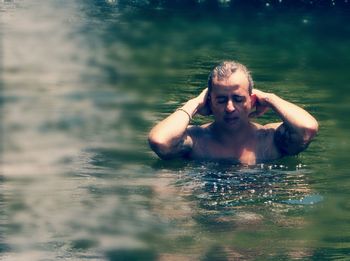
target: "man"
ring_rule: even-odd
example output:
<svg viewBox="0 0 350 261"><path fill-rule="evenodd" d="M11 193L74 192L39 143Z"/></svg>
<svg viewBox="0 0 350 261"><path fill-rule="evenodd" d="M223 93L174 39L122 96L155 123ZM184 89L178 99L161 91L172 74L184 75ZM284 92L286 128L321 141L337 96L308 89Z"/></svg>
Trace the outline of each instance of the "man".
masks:
<svg viewBox="0 0 350 261"><path fill-rule="evenodd" d="M208 87L202 91L200 95L188 101L180 108L155 126L149 133L149 142L151 147L160 158L167 159L178 157L197 159L226 160L249 165L274 160L287 155L295 155L304 150L318 131L318 124L314 117L298 106L286 101L272 93L267 93L253 88L253 81L250 74L245 66L233 61L225 61L213 69L209 76ZM270 108L281 118L282 122L263 125L252 122L252 118L262 116L266 111ZM196 114L206 115L213 114L215 121L201 126L188 126L191 120Z"/></svg>

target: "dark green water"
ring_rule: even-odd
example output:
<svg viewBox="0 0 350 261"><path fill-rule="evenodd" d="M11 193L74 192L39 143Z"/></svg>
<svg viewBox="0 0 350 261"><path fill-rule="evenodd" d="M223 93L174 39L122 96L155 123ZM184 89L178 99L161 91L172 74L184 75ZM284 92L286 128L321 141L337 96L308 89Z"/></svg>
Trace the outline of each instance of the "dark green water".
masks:
<svg viewBox="0 0 350 261"><path fill-rule="evenodd" d="M270 6L237 8L194 5L192 9L170 5L152 5L142 1L5 1L0 3L1 27L1 126L0 223L0 260L320 260L346 260L350 254L349 151L349 107L350 31L348 11L339 9L274 8ZM148 148L147 133L154 124L204 88L209 70L223 59L235 59L247 65L252 72L257 88L274 93L307 109L320 121L320 133L307 151L296 157L290 157L264 165L245 167L204 162L160 161ZM258 122L277 121L273 113L267 113ZM196 118L195 123L205 122L211 119Z"/></svg>

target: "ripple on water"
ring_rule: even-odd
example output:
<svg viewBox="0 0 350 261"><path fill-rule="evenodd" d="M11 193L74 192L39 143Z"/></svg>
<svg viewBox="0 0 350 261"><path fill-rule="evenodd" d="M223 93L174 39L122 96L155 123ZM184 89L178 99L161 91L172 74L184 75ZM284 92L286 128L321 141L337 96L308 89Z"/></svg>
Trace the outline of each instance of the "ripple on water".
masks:
<svg viewBox="0 0 350 261"><path fill-rule="evenodd" d="M260 164L254 167L230 166L225 166L213 163L209 163L190 167L185 173L189 176L177 181L176 185L184 187L192 191L189 197L193 200L196 200L202 208L210 210L239 208L245 206L259 206L277 204L282 204L291 206L302 205L311 205L322 201L322 196L315 194L308 184L308 178L306 174L310 171L300 163L292 169L284 165L268 165Z"/></svg>

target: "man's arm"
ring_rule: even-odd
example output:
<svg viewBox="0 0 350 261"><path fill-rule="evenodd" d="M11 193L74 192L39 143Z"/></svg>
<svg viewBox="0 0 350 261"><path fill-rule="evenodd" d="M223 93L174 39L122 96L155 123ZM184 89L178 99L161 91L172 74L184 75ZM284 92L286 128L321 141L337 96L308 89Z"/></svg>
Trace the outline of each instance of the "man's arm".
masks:
<svg viewBox="0 0 350 261"><path fill-rule="evenodd" d="M284 100L276 95L271 93L266 93L258 90L254 90L252 95L256 95L257 101L257 113L266 111L266 107L272 108L279 116L282 119L283 123L279 124L275 124L275 130L274 141L281 154L286 155L295 155L307 148L309 144L318 131L318 124L315 118L302 108L296 105Z"/></svg>
<svg viewBox="0 0 350 261"><path fill-rule="evenodd" d="M187 155L192 150L193 142L192 138L188 133L188 127L191 119L197 112L202 110L206 106L207 96L207 89L204 89L199 96L186 102L181 108L177 110L160 122L150 131L148 139L151 148L161 159L168 159Z"/></svg>

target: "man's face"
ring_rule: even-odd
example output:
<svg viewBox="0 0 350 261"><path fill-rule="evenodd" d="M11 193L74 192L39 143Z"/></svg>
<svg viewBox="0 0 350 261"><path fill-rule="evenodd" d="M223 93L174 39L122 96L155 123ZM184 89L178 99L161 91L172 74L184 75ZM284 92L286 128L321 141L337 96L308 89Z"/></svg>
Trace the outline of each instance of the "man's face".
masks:
<svg viewBox="0 0 350 261"><path fill-rule="evenodd" d="M210 95L212 112L215 118L215 122L223 128L227 129L232 130L238 129L248 123L249 119L248 116L252 107L251 101L251 97L249 93L249 82L246 75L240 70L235 71L228 79L220 81L213 79L212 85L212 89Z"/></svg>

